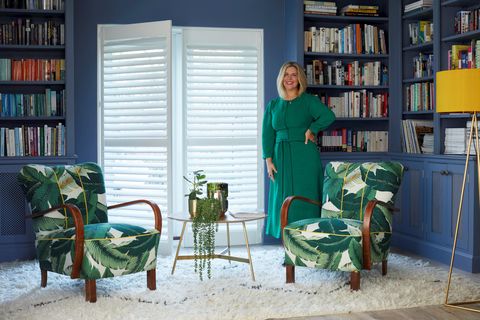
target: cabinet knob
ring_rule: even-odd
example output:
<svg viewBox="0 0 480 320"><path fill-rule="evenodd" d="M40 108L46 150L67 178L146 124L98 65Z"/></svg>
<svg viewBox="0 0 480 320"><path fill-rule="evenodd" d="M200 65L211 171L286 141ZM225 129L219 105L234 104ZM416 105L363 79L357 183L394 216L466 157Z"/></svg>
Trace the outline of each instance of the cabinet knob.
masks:
<svg viewBox="0 0 480 320"><path fill-rule="evenodd" d="M406 166L404 166L404 171L408 171L410 169Z"/></svg>
<svg viewBox="0 0 480 320"><path fill-rule="evenodd" d="M449 175L449 171L447 170L441 170L440 173L442 175Z"/></svg>

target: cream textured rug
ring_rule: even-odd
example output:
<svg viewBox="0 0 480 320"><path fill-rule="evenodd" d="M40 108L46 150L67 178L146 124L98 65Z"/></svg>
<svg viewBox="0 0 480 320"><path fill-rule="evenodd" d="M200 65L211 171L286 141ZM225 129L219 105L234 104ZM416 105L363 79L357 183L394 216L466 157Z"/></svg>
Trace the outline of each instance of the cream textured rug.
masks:
<svg viewBox="0 0 480 320"><path fill-rule="evenodd" d="M48 286L40 289L40 273L37 262L31 261L0 264L0 319L40 319L45 320L90 319L259 319L342 313L353 311L376 310L439 304L443 302L448 269L444 266L433 265L427 261L395 254L390 255L388 276L382 277L377 265L373 270L361 272L361 290L357 292L349 291L349 273L323 271L297 267L295 284L285 284L284 270L282 266L283 252L279 246L260 246L252 248L253 264L257 281L253 283L247 264L217 260L212 261L212 279L201 282L193 271L193 261L179 261L174 275L170 274L173 257L161 257L158 261L156 292L146 289L146 277L144 273L106 279L97 280L97 303L92 304L84 302L84 281L71 279L67 277L49 273ZM459 272L453 278L452 299L463 299L480 298L480 276ZM245 256L244 248L234 248L234 254Z"/></svg>

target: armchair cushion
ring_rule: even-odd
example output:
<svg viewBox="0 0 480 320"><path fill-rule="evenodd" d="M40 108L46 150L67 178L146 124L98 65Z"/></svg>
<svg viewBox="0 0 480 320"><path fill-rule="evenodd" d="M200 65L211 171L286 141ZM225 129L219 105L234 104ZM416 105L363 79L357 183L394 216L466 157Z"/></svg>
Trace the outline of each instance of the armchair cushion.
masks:
<svg viewBox="0 0 480 320"><path fill-rule="evenodd" d="M141 227L125 224L98 223L84 226L84 256L80 273L80 278L91 279L110 277L144 271L155 268L157 249L160 236L160 231L153 229L148 231ZM36 243L40 269L67 275L71 275L75 250L75 228L69 228L46 232L37 235Z"/></svg>
<svg viewBox="0 0 480 320"><path fill-rule="evenodd" d="M362 234L363 222L359 220L332 218L313 218L298 221L285 226L283 238L286 256L286 264L316 268L344 271L357 271L362 269L363 262L362 243ZM372 261L382 261L387 254L391 236L391 232L370 231Z"/></svg>

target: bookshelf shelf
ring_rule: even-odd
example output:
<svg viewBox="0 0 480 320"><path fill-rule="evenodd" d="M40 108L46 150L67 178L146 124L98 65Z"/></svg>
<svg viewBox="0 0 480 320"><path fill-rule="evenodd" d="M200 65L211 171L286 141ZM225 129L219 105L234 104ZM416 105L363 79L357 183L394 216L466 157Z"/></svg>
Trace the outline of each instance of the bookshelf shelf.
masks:
<svg viewBox="0 0 480 320"><path fill-rule="evenodd" d="M442 42L452 42L463 41L472 40L480 37L480 30L475 30L473 31L472 31L460 34L456 34L451 36L444 37L442 38Z"/></svg>
<svg viewBox="0 0 480 320"><path fill-rule="evenodd" d="M316 89L323 89L344 90L360 90L364 89L369 90L387 90L390 88L387 86L359 86L339 85L308 85L309 88Z"/></svg>
<svg viewBox="0 0 480 320"><path fill-rule="evenodd" d="M0 45L0 50L13 50L34 51L63 51L65 50L65 46L61 45L52 45L48 46L44 45Z"/></svg>
<svg viewBox="0 0 480 320"><path fill-rule="evenodd" d="M432 110L427 110L423 111L403 111L402 114L405 115L433 115L434 113L434 111Z"/></svg>
<svg viewBox="0 0 480 320"><path fill-rule="evenodd" d="M429 9L418 10L404 14L402 17L403 20L420 20L424 18L429 18L432 16L433 12L433 8L427 8Z"/></svg>
<svg viewBox="0 0 480 320"><path fill-rule="evenodd" d="M433 50L433 42L426 42L428 43L424 43L416 45L412 45L404 47L403 46L403 51L420 51Z"/></svg>
<svg viewBox="0 0 480 320"><path fill-rule="evenodd" d="M62 18L65 14L66 13L62 10L38 10L16 9L8 9L0 8L0 16L19 16L26 17L31 16L48 17L55 17Z"/></svg>
<svg viewBox="0 0 480 320"><path fill-rule="evenodd" d="M315 58L313 57L326 58L351 59L366 59L370 60L375 59L388 59L390 55L386 54L356 54L338 53L334 53L312 52L306 52L304 54L306 57L310 57Z"/></svg>
<svg viewBox="0 0 480 320"><path fill-rule="evenodd" d="M440 118L445 119L466 119L470 120L472 116L472 115L467 113L465 114L442 114L441 113Z"/></svg>
<svg viewBox="0 0 480 320"><path fill-rule="evenodd" d="M304 16L304 20L308 21L323 22L336 22L341 23L360 22L364 22L372 24L379 24L388 23L388 17L380 17L358 16L336 16L330 15L310 14L306 13Z"/></svg>
<svg viewBox="0 0 480 320"><path fill-rule="evenodd" d="M0 123L4 122L17 121L21 121L19 122L26 121L58 121L64 121L66 117L48 116L40 116L36 117L33 116L29 117L0 117Z"/></svg>
<svg viewBox="0 0 480 320"><path fill-rule="evenodd" d="M433 81L434 79L433 75L428 77L416 78L403 79L402 82L405 84L415 83L426 82Z"/></svg>
<svg viewBox="0 0 480 320"><path fill-rule="evenodd" d="M336 121L344 121L342 122L349 121L389 121L389 118L387 117L376 117L368 118L350 117L340 117L336 118Z"/></svg>
<svg viewBox="0 0 480 320"><path fill-rule="evenodd" d="M475 2L471 0L446 0L441 3L442 8L443 7L466 7L475 5Z"/></svg>
<svg viewBox="0 0 480 320"><path fill-rule="evenodd" d="M0 81L0 86L7 86L5 85L12 86L50 86L61 85L65 85L65 81L61 80L62 81Z"/></svg>

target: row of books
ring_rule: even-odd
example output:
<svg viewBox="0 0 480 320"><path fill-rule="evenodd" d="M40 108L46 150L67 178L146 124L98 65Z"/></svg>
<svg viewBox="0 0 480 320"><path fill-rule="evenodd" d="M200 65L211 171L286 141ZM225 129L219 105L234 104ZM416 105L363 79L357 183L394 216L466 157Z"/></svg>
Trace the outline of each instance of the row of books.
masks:
<svg viewBox="0 0 480 320"><path fill-rule="evenodd" d="M6 24L0 24L0 44L17 45L65 45L65 27L63 23L52 21L45 21L42 23L31 23L29 19L22 19L18 19Z"/></svg>
<svg viewBox="0 0 480 320"><path fill-rule="evenodd" d="M64 0L0 0L0 8L11 9L17 9L38 10L64 10Z"/></svg>
<svg viewBox="0 0 480 320"><path fill-rule="evenodd" d="M0 81L59 81L65 79L65 59L0 59Z"/></svg>
<svg viewBox="0 0 480 320"><path fill-rule="evenodd" d="M315 59L311 64L307 64L306 67L307 83L310 85L318 84L323 85L352 85L375 86L388 85L388 67L379 61L361 63L357 61L350 62L345 65L340 60L334 61L328 64L328 62Z"/></svg>
<svg viewBox="0 0 480 320"><path fill-rule="evenodd" d="M405 111L422 111L433 110L434 104L434 82L422 82L408 85L405 88Z"/></svg>
<svg viewBox="0 0 480 320"><path fill-rule="evenodd" d="M65 113L65 90L57 91L46 88L45 93L37 94L25 94L3 93L0 94L0 117L28 117L63 116Z"/></svg>
<svg viewBox="0 0 480 320"><path fill-rule="evenodd" d="M304 50L307 52L344 53L355 54L387 54L387 49L385 31L376 26L365 24L351 24L342 28L317 27L313 26L304 32Z"/></svg>
<svg viewBox="0 0 480 320"><path fill-rule="evenodd" d="M345 6L340 10L340 14L344 16L379 16L379 7L375 5L364 5L350 4L346 6Z"/></svg>
<svg viewBox="0 0 480 320"><path fill-rule="evenodd" d="M337 117L342 118L377 118L388 117L388 93L383 93L375 94L372 92L365 90L361 90L357 91L342 92L340 96L331 96L323 95L320 97L321 101L330 107Z"/></svg>
<svg viewBox="0 0 480 320"><path fill-rule="evenodd" d="M460 128L446 128L445 131L444 150L444 154L465 154L467 153L469 138L470 140L471 121L467 121L466 127ZM474 131L470 150L470 154L476 154L475 141L476 136Z"/></svg>
<svg viewBox="0 0 480 320"><path fill-rule="evenodd" d="M419 55L415 57L413 57L413 74L414 78L420 78L433 76L434 72L433 59L433 54L429 54L419 53Z"/></svg>
<svg viewBox="0 0 480 320"><path fill-rule="evenodd" d="M327 1L320 1L304 0L304 12L308 14L333 15L337 15L337 7L335 2ZM340 14L346 16L379 16L379 7L372 5L358 5L350 4L345 6L340 9Z"/></svg>
<svg viewBox="0 0 480 320"><path fill-rule="evenodd" d="M414 23L409 23L408 27L410 44L412 45L416 45L433 41L433 22L431 21L422 20Z"/></svg>
<svg viewBox="0 0 480 320"><path fill-rule="evenodd" d="M331 15L336 15L337 11L337 7L335 2L327 1L322 1L304 0L304 12L310 14Z"/></svg>
<svg viewBox="0 0 480 320"><path fill-rule="evenodd" d="M342 129L324 131L320 132L319 135L317 144L320 151L325 152L386 152L388 149L388 131L359 131L346 128L340 128Z"/></svg>
<svg viewBox="0 0 480 320"><path fill-rule="evenodd" d="M432 0L419 0L405 5L404 8L404 13L412 12L413 11L427 9L431 7L432 7Z"/></svg>
<svg viewBox="0 0 480 320"><path fill-rule="evenodd" d="M470 10L466 10L458 11L455 16L454 23L454 29L457 34L468 32L480 29L480 8Z"/></svg>
<svg viewBox="0 0 480 320"><path fill-rule="evenodd" d="M476 68L480 68L480 40L473 40L468 44L458 44L452 45L447 54L448 64L448 70L455 69Z"/></svg>
<svg viewBox="0 0 480 320"><path fill-rule="evenodd" d="M433 153L433 132L434 128L433 121L429 120L409 119L405 120L402 120L402 139L403 151L407 153Z"/></svg>
<svg viewBox="0 0 480 320"><path fill-rule="evenodd" d="M26 127L6 128L4 127L0 128L0 157L25 156L61 156L65 155L65 126L60 122L56 127L50 127L46 125L38 127Z"/></svg>

